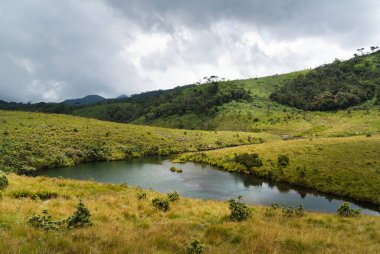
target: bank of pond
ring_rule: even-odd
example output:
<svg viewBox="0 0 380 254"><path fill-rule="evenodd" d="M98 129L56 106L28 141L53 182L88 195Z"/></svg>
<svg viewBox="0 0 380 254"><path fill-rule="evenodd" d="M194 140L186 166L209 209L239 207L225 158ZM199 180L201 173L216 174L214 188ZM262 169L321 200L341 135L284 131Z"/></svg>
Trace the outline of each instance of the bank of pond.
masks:
<svg viewBox="0 0 380 254"><path fill-rule="evenodd" d="M141 158L122 161L96 162L81 164L71 167L54 169L39 171L38 175L84 180L93 180L104 183L113 183L120 184L124 183L133 186L138 186L144 189L150 189L161 192L178 192L181 196L204 199L227 200L241 196L243 201L250 204L269 205L273 203L277 203L289 207L296 207L302 204L306 210L334 213L343 202L349 202L352 208L357 209L361 209L362 213L370 215L380 215L378 209L375 205L344 199L340 197L321 193L303 188L293 186L283 183L274 183L255 176L236 173L225 172L211 166L189 162L180 164L174 163L167 158ZM181 170L170 170L174 168Z"/></svg>

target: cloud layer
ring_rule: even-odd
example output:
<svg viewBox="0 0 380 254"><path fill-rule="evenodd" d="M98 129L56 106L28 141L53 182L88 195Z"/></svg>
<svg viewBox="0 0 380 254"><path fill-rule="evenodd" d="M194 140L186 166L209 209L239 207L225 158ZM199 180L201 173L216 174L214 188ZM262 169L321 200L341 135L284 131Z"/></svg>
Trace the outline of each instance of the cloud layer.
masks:
<svg viewBox="0 0 380 254"><path fill-rule="evenodd" d="M286 72L313 67L337 58L349 58L357 48L375 45L380 41L380 8L376 0L338 0L334 1L320 0L234 0L107 0L45 0L19 1L5 0L0 2L0 99L18 101L59 101L91 94L98 94L109 97L157 89L162 89L195 82L205 76L215 75L231 79L254 77Z"/></svg>

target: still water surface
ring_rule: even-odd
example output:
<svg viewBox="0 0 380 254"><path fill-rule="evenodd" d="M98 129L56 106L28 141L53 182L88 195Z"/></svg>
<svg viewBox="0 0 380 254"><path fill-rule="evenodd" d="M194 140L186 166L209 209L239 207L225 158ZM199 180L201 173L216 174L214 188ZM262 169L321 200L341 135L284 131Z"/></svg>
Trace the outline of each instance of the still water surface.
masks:
<svg viewBox="0 0 380 254"><path fill-rule="evenodd" d="M171 192L176 191L182 196L205 199L227 200L242 195L243 201L247 203L269 205L274 202L293 207L303 204L306 210L315 211L332 212L336 212L338 207L344 200L338 197L319 193L301 188L294 187L287 184L274 184L254 176L235 173L230 173L219 170L211 166L192 163L187 163L183 164L173 163L169 159L151 158L144 158L122 161L100 162L80 164L73 167L54 169L41 172L38 174L53 177L60 177L75 179L93 179L98 182L111 183L126 183L132 186L139 186L144 189L151 189L161 192ZM351 207L362 209L362 213L374 215L380 215L374 206L362 203L353 203L351 200ZM171 166L173 166L183 169L183 173L174 173L169 170Z"/></svg>

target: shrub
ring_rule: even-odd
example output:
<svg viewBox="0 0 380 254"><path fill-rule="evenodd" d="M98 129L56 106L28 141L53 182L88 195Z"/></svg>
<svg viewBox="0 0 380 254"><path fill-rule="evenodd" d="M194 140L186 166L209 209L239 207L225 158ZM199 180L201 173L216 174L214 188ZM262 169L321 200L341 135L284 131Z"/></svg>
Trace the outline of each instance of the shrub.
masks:
<svg viewBox="0 0 380 254"><path fill-rule="evenodd" d="M295 208L282 206L277 203L273 203L272 202L271 207L267 208L265 214L266 216L271 217L275 215L277 210L281 208L282 214L283 216L290 217L301 217L306 213L302 204Z"/></svg>
<svg viewBox="0 0 380 254"><path fill-rule="evenodd" d="M194 239L186 248L186 252L189 254L202 254L204 252L205 248L204 244L199 241L200 240Z"/></svg>
<svg viewBox="0 0 380 254"><path fill-rule="evenodd" d="M46 200L56 198L58 197L58 193L51 191L39 191L41 192L37 192L33 195L32 199L36 199L38 198L42 200Z"/></svg>
<svg viewBox="0 0 380 254"><path fill-rule="evenodd" d="M276 210L280 208L280 205L276 203L272 203L270 207L266 209L265 214L265 216L269 217L273 217L275 215L276 211Z"/></svg>
<svg viewBox="0 0 380 254"><path fill-rule="evenodd" d="M245 166L248 168L255 167L261 167L263 164L262 160L260 159L258 154L256 153L248 154L250 153L244 153L240 154L235 154L235 159L234 157L235 162Z"/></svg>
<svg viewBox="0 0 380 254"><path fill-rule="evenodd" d="M168 211L169 209L169 201L165 199L159 198L154 198L152 201L153 206L157 209L163 211Z"/></svg>
<svg viewBox="0 0 380 254"><path fill-rule="evenodd" d="M137 193L137 199L140 200L147 198L146 197L146 193L144 192L141 192Z"/></svg>
<svg viewBox="0 0 380 254"><path fill-rule="evenodd" d="M248 219L250 216L250 212L248 207L243 203L239 201L235 201L234 199L231 199L227 202L229 202L229 208L231 213L230 215L230 219L233 221L242 221Z"/></svg>
<svg viewBox="0 0 380 254"><path fill-rule="evenodd" d="M2 190L6 188L9 184L8 180L5 174L1 173L1 170L0 173L0 190Z"/></svg>
<svg viewBox="0 0 380 254"><path fill-rule="evenodd" d="M281 167L287 167L285 166L289 165L289 161L290 161L288 156L286 155L280 155L278 158L278 166Z"/></svg>
<svg viewBox="0 0 380 254"><path fill-rule="evenodd" d="M45 200L56 198L59 196L58 193L51 191L40 191L34 192L27 190L19 190L11 193L11 196L14 198L18 199L25 198L29 198L34 200L38 199Z"/></svg>
<svg viewBox="0 0 380 254"><path fill-rule="evenodd" d="M10 194L12 198L20 199L23 198L27 198L32 195L30 194L31 192L24 190L19 190L17 191L11 192L11 194Z"/></svg>
<svg viewBox="0 0 380 254"><path fill-rule="evenodd" d="M284 216L291 217L299 217L303 216L305 211L303 206L301 203L298 208L288 207L282 207L282 213Z"/></svg>
<svg viewBox="0 0 380 254"><path fill-rule="evenodd" d="M340 205L337 211L338 215L344 217L354 217L359 216L361 212L360 209L355 210L355 209L350 208L350 204L347 202L345 202L341 205Z"/></svg>
<svg viewBox="0 0 380 254"><path fill-rule="evenodd" d="M168 193L167 195L168 197L168 200L172 202L178 200L179 200L179 195L176 191L172 193Z"/></svg>
<svg viewBox="0 0 380 254"><path fill-rule="evenodd" d="M68 218L66 222L67 222L67 227L70 228L78 228L83 227L88 225L92 225L90 218L91 215L88 209L83 203L84 202L80 201L77 206L77 210L73 213L73 215Z"/></svg>
<svg viewBox="0 0 380 254"><path fill-rule="evenodd" d="M36 228L42 229L46 231L58 230L59 229L64 225L65 221L66 220L55 220L57 221L52 220L52 216L49 214L47 210L43 210L42 215L34 215L29 219L27 223L32 226Z"/></svg>

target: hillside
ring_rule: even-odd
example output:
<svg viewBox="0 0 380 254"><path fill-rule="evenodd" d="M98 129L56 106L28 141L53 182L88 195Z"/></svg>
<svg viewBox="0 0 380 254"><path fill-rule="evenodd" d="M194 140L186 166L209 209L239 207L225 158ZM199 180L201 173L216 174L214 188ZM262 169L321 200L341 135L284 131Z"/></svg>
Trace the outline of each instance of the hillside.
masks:
<svg viewBox="0 0 380 254"><path fill-rule="evenodd" d="M369 100L373 100L380 105L380 51L365 55L357 55L353 58L346 61L335 60L333 63L321 66L307 73L288 82L278 90L271 94L270 98L280 103L305 110L319 110L325 111L330 110L343 109L363 103Z"/></svg>
<svg viewBox="0 0 380 254"><path fill-rule="evenodd" d="M121 124L71 116L51 114L21 112L11 111L0 111L0 169L7 171L14 171L20 173L29 173L39 169L67 166L82 162L101 160L118 160L128 158L146 156L174 154L189 151L209 150L229 146L266 142L279 137L268 134L241 133L237 132L186 131L182 130Z"/></svg>
<svg viewBox="0 0 380 254"><path fill-rule="evenodd" d="M361 215L356 218L343 218L333 214L306 213L303 217L287 217L280 212L270 213L266 207L250 206L252 217L246 221L234 222L229 220L229 211L227 202L205 201L183 198L170 203L170 211L164 212L153 208L151 200L155 197L165 197L165 194L145 190L146 198L140 199L136 197L143 192L139 189L122 185L100 184L94 182L44 178L40 177L34 178L9 175L9 184L0 200L0 253L152 253L186 253L186 247L195 239L199 239L205 246L205 253L215 254L232 253L296 253L380 253L379 217ZM31 226L27 222L33 215L42 213L43 209L47 209L53 220L63 219L73 214L80 199L81 199L91 214L90 220L94 225L80 228L45 231ZM14 197L20 192L47 193L55 193L59 196L44 201L36 199Z"/></svg>

